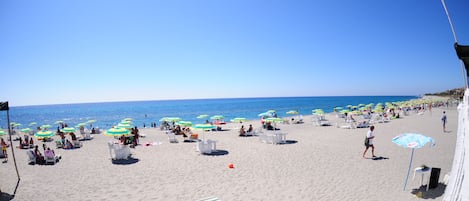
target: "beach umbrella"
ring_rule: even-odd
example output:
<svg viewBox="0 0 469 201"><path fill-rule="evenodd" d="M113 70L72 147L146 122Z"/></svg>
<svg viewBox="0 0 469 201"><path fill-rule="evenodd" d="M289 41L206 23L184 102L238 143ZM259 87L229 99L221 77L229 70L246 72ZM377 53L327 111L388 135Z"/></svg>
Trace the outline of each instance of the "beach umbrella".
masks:
<svg viewBox="0 0 469 201"><path fill-rule="evenodd" d="M65 122L61 120L60 120L57 121L53 124L61 124Z"/></svg>
<svg viewBox="0 0 469 201"><path fill-rule="evenodd" d="M131 132L130 131L124 128L113 128L106 130L104 133L105 135L110 136L118 136L127 135Z"/></svg>
<svg viewBox="0 0 469 201"><path fill-rule="evenodd" d="M2 130L0 130L0 135L6 135L6 132Z"/></svg>
<svg viewBox="0 0 469 201"><path fill-rule="evenodd" d="M264 112L257 115L260 117L271 117L272 115L273 114L266 112Z"/></svg>
<svg viewBox="0 0 469 201"><path fill-rule="evenodd" d="M206 114L202 114L198 116L197 115L197 119L205 119L209 117L210 116Z"/></svg>
<svg viewBox="0 0 469 201"><path fill-rule="evenodd" d="M196 124L191 128L201 130L203 131L203 141L205 138L205 131L215 129L216 127L216 126L209 124Z"/></svg>
<svg viewBox="0 0 469 201"><path fill-rule="evenodd" d="M185 127L192 126L192 122L190 121L179 121L175 124Z"/></svg>
<svg viewBox="0 0 469 201"><path fill-rule="evenodd" d="M127 121L132 121L134 119L130 118L125 118L122 120Z"/></svg>
<svg viewBox="0 0 469 201"><path fill-rule="evenodd" d="M33 122L29 123L29 126L32 126L37 125L37 122Z"/></svg>
<svg viewBox="0 0 469 201"><path fill-rule="evenodd" d="M66 127L60 130L63 132L66 133L71 133L76 131L76 129L72 127Z"/></svg>
<svg viewBox="0 0 469 201"><path fill-rule="evenodd" d="M34 136L39 139L48 138L50 138L54 136L55 134L54 132L50 131L40 131L36 133L35 134Z"/></svg>
<svg viewBox="0 0 469 201"><path fill-rule="evenodd" d="M406 180L405 178L404 191L406 188L406 186L411 168L412 162L413 160L414 150L422 147L426 144L430 142L430 146L435 146L434 141L431 137L425 136L421 134L411 133L404 133L400 135L393 138L392 141L393 142L398 145L406 148L410 148L412 150L411 152L411 156L407 173Z"/></svg>
<svg viewBox="0 0 469 201"><path fill-rule="evenodd" d="M177 122L181 120L181 118L177 117L164 117L159 120L161 122L165 121L168 122Z"/></svg>
<svg viewBox="0 0 469 201"><path fill-rule="evenodd" d="M316 109L311 111L314 113L312 114L321 115L325 114L324 110L320 109Z"/></svg>
<svg viewBox="0 0 469 201"><path fill-rule="evenodd" d="M85 123L89 124L94 123L97 121L93 119L89 120Z"/></svg>
<svg viewBox="0 0 469 201"><path fill-rule="evenodd" d="M41 125L40 128L49 128L52 126L48 124L43 124L45 125Z"/></svg>
<svg viewBox="0 0 469 201"><path fill-rule="evenodd" d="M269 122L274 123L283 122L284 120L280 118L271 117L269 118L264 119L265 122Z"/></svg>
<svg viewBox="0 0 469 201"><path fill-rule="evenodd" d="M130 124L126 123L119 123L117 126L117 128L125 128L126 129L134 127Z"/></svg>
<svg viewBox="0 0 469 201"><path fill-rule="evenodd" d="M291 111L287 111L286 114L290 114L297 115L300 113L296 110L289 110Z"/></svg>
<svg viewBox="0 0 469 201"><path fill-rule="evenodd" d="M349 110L341 110L340 113L345 114L345 113L349 113L351 111Z"/></svg>
<svg viewBox="0 0 469 201"><path fill-rule="evenodd" d="M32 131L30 128L24 128L20 130L22 131L20 132L29 133Z"/></svg>
<svg viewBox="0 0 469 201"><path fill-rule="evenodd" d="M87 123L79 123L74 127L82 127L83 125L83 127L87 125Z"/></svg>
<svg viewBox="0 0 469 201"><path fill-rule="evenodd" d="M245 122L248 120L245 118L241 117L238 117L234 118L229 121L234 122L240 123Z"/></svg>
<svg viewBox="0 0 469 201"><path fill-rule="evenodd" d="M219 120L224 119L224 116L222 115L215 115L211 117L210 118L210 119L215 120Z"/></svg>

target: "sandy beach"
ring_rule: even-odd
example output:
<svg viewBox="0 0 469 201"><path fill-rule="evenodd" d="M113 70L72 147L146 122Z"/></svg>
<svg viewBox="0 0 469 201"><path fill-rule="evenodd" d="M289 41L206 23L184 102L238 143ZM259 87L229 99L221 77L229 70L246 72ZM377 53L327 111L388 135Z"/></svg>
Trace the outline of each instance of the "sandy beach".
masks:
<svg viewBox="0 0 469 201"><path fill-rule="evenodd" d="M375 123L376 160L361 158L364 148L363 141L368 128L345 129L334 126L344 121L333 114L325 115L333 126L314 126L310 116L304 116L304 124L277 124L279 131L287 133L287 143L279 145L262 143L257 137L238 137L238 130L241 125L247 126L251 124L256 128L262 126L258 120L241 123L228 123L222 126L225 131L199 133L199 137L218 141L216 145L219 155L202 155L196 151L196 143L182 143L182 136L177 136L179 143L169 143L168 138L164 132L155 128L140 128L141 133L147 136L140 139L141 145L131 150L132 159L124 163L112 163L107 142L114 138L101 134L94 135L94 139L83 142L83 148L69 150L55 149L55 142L46 142L63 158L54 165L28 165L26 151L15 148L15 154L21 179L17 186L17 178L10 148L8 162L0 164L0 187L3 193L1 200L196 200L213 197L222 200L351 200L372 201L419 200L416 196L420 186L420 174L414 178L411 171L406 190L403 189L412 149L402 148L391 142L392 138L402 133L420 133L433 138L437 144L433 147L427 146L415 150L412 169L424 164L430 167L441 168L440 184L437 188L423 191L423 198L442 201L444 190L443 178L451 169L457 132L457 108L435 108L420 115L414 113L386 123ZM447 132L443 133L441 119L443 110L447 113L448 119ZM227 167L231 162L235 168ZM147 143L154 143L150 146L143 146ZM18 141L14 141L14 146L18 146ZM371 149L367 156L371 157Z"/></svg>

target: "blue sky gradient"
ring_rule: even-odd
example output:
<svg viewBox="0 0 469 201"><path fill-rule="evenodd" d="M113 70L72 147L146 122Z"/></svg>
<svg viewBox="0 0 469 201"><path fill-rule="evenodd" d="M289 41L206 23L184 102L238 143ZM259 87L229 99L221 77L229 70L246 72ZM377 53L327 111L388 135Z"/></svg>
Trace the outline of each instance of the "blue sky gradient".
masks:
<svg viewBox="0 0 469 201"><path fill-rule="evenodd" d="M9 101L11 105L30 105L141 100L248 97L386 95L420 95L465 86L461 66L453 47L454 39L440 0L352 1L339 0L323 1L277 1L273 0L257 1L246 0L228 1L211 0L193 1L121 1L117 0L43 1L20 1L0 1L0 66L2 70L0 101ZM452 16L460 44L469 45L469 0L446 0L447 6Z"/></svg>

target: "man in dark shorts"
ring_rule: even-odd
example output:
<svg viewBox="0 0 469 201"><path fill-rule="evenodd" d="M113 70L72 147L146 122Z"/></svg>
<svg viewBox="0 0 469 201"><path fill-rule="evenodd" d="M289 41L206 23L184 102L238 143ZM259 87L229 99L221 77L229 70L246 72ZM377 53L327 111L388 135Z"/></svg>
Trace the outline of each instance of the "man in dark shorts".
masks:
<svg viewBox="0 0 469 201"><path fill-rule="evenodd" d="M369 131L367 132L365 140L365 149L363 153L363 158L367 158L365 157L367 150L368 152L369 147L373 148L372 149L372 157L376 157L374 153L374 147L373 142L374 136L373 132L374 130L374 126L371 126Z"/></svg>

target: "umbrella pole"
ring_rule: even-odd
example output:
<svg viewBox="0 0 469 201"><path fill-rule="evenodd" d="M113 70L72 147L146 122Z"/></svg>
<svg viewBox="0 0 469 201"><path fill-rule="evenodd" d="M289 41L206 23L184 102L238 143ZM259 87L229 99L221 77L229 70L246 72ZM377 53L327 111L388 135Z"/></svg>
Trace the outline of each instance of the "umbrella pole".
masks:
<svg viewBox="0 0 469 201"><path fill-rule="evenodd" d="M406 187L408 179L410 172L413 159L414 151L416 149L412 148L411 157L408 169L406 178L404 186L404 192L406 189Z"/></svg>

